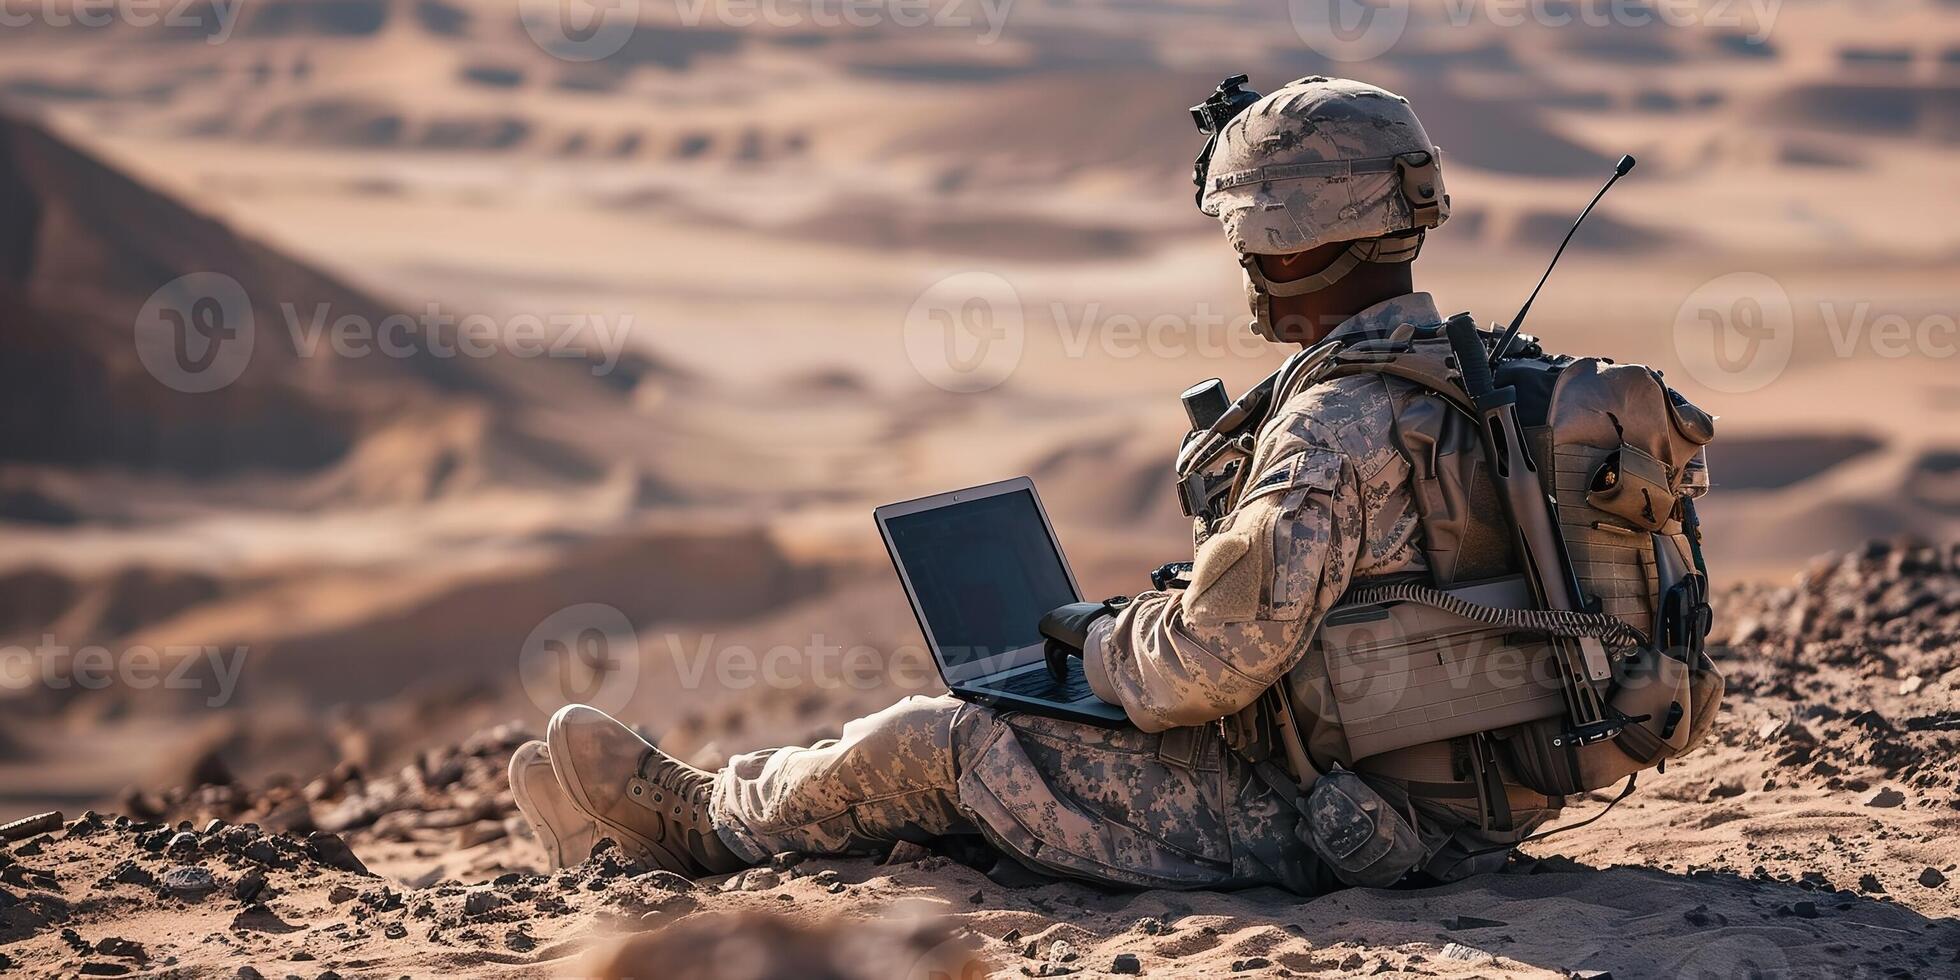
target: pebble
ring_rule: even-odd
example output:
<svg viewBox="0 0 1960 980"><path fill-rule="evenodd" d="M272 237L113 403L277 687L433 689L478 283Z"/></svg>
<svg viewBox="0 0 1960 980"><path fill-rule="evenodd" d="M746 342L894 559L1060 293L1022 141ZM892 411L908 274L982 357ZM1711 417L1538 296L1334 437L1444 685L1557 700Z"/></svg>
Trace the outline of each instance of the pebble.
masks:
<svg viewBox="0 0 1960 980"><path fill-rule="evenodd" d="M1114 956L1109 969L1109 973L1121 975L1136 975L1142 972L1141 964L1137 955L1133 953L1121 953Z"/></svg>
<svg viewBox="0 0 1960 980"><path fill-rule="evenodd" d="M1703 928L1711 926L1723 926L1727 924L1726 918L1718 913L1711 912L1706 905L1699 905L1683 913L1684 920L1691 925Z"/></svg>
<svg viewBox="0 0 1960 980"><path fill-rule="evenodd" d="M1904 804L1906 799L1903 793L1890 787L1885 787L1872 794L1865 802L1866 806L1878 808L1891 808L1898 807Z"/></svg>
<svg viewBox="0 0 1960 980"><path fill-rule="evenodd" d="M149 958L147 951L141 944L119 937L106 937L95 944L95 952L104 955L146 962Z"/></svg>
<svg viewBox="0 0 1960 980"><path fill-rule="evenodd" d="M142 886L152 886L156 884L155 876L133 861L123 861L118 864L106 878L109 882Z"/></svg>
<svg viewBox="0 0 1960 980"><path fill-rule="evenodd" d="M267 867L282 870L290 870L297 867L297 859L283 852L274 842L272 838L260 837L249 841L241 846L239 852L245 858Z"/></svg>
<svg viewBox="0 0 1960 980"><path fill-rule="evenodd" d="M292 931L296 927L284 921L266 905L256 902L247 905L233 917L229 927L236 929L246 929L282 933ZM295 954L295 958L302 954Z"/></svg>
<svg viewBox="0 0 1960 980"><path fill-rule="evenodd" d="M176 866L164 872L158 883L161 888L172 895L194 901L202 898L216 890L217 884L211 872L203 868L194 866Z"/></svg>
<svg viewBox="0 0 1960 980"><path fill-rule="evenodd" d="M749 891L763 891L779 887L782 883L781 874L768 868L753 868L740 873L722 884L721 890L726 892Z"/></svg>
<svg viewBox="0 0 1960 980"><path fill-rule="evenodd" d="M333 868L365 876L372 876L366 867L338 835L322 831L315 831L308 834L305 839L307 849L315 858Z"/></svg>
<svg viewBox="0 0 1960 980"><path fill-rule="evenodd" d="M1441 952L1442 958L1472 963L1488 963L1494 961L1494 955L1484 950L1462 944L1452 942L1445 945Z"/></svg>
<svg viewBox="0 0 1960 980"><path fill-rule="evenodd" d="M1922 886L1930 888L1937 888L1944 884L1948 878L1938 870L1930 866L1923 869L1917 879Z"/></svg>

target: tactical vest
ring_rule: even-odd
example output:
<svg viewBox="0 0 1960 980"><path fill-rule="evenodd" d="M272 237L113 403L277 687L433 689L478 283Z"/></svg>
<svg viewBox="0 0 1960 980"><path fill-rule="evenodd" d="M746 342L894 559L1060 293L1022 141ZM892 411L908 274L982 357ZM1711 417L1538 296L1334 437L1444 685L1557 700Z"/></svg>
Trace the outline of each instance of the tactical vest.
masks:
<svg viewBox="0 0 1960 980"><path fill-rule="evenodd" d="M1691 750L1704 739L1719 710L1724 681L1700 646L1710 621L1693 499L1707 487L1704 447L1713 437L1712 420L1643 366L1544 354L1531 340L1497 367L1498 383L1518 390L1520 422L1587 609L1569 614L1538 609L1521 567L1517 542L1491 477L1478 416L1465 393L1441 327L1403 326L1386 338L1323 344L1297 354L1207 431L1191 433L1179 458L1180 495L1201 527L1236 507L1246 477L1261 470L1252 448L1287 400L1313 386L1360 374L1388 378L1395 422L1389 437L1408 462L1428 572L1353 584L1319 625L1301 662L1272 692L1225 727L1247 758L1279 754L1264 738L1274 735L1305 778L1335 766L1392 778L1416 795L1475 797L1491 828L1508 830L1507 785L1555 798L1604 787ZM1568 724L1569 683L1589 683L1616 719L1612 736L1578 745ZM1610 669L1597 679L1562 677L1552 644L1581 635L1605 644Z"/></svg>

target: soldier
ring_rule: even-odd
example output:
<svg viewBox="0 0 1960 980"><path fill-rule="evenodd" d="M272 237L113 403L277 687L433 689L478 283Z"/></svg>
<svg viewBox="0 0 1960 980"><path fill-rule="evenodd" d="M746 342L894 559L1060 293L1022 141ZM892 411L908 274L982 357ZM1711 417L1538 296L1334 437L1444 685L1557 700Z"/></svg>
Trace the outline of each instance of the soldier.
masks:
<svg viewBox="0 0 1960 980"><path fill-rule="evenodd" d="M1483 831L1474 793L1418 791L1415 781L1341 768L1352 760L1316 759L1307 774L1276 769L1272 714L1258 709L1264 694L1301 664L1320 619L1354 581L1426 569L1408 462L1389 440L1399 379L1368 373L1310 386L1286 396L1261 430L1237 504L1216 521L1199 521L1189 581L1140 595L1117 612L1096 603L1063 608L1043 620L1043 633L1078 650L1096 695L1124 709L1133 727L1105 728L989 708L948 697L913 697L845 726L840 739L742 754L717 773L692 769L593 707L569 705L550 719L545 747L526 747L510 773L518 801L560 861L578 861L593 836L609 836L661 867L691 875L732 872L783 851L836 855L879 852L895 842L978 834L1025 864L1065 875L1130 886L1207 889L1276 884L1307 895L1344 883L1385 887L1414 872L1441 881L1493 868L1562 802L1509 785L1510 830ZM1257 331L1271 341L1304 346L1384 337L1399 327L1441 321L1429 294L1411 290L1411 266L1427 230L1448 218L1436 149L1403 97L1354 81L1310 76L1256 101L1219 132L1201 205L1220 220L1242 266Z"/></svg>

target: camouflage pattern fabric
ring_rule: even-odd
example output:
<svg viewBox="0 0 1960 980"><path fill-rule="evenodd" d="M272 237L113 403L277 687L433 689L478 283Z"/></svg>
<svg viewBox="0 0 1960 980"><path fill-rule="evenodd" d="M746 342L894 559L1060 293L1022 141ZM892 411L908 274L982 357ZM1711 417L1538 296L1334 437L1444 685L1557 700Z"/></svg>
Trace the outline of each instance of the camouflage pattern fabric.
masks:
<svg viewBox="0 0 1960 980"><path fill-rule="evenodd" d="M1439 164L1435 176L1436 214L1419 223L1402 189L1394 157L1412 153L1440 154L1403 96L1354 80L1313 76L1293 81L1256 102L1224 127L1210 162L1201 208L1219 219L1232 246L1241 253L1285 254L1332 242L1374 238L1423 226L1441 225L1449 213Z"/></svg>
<svg viewBox="0 0 1960 980"><path fill-rule="evenodd" d="M1418 513L1408 491L1409 466L1389 439L1394 419L1386 382L1369 374L1309 387L1283 404L1260 435L1238 506L1212 529L1196 528L1194 568L1189 589L1142 593L1110 629L1096 632L1084 661L1093 688L1111 693L1136 726L1148 732L1205 723L1243 711L1299 662L1320 619L1355 578L1425 570ZM1400 323L1428 324L1441 320L1428 293L1413 293L1376 304L1337 327L1328 340L1346 342L1385 335Z"/></svg>
<svg viewBox="0 0 1960 980"><path fill-rule="evenodd" d="M1315 855L1296 786L1262 773L1227 747L1219 720L1243 710L1300 661L1317 621L1356 577L1424 570L1417 513L1407 490L1407 464L1389 442L1390 398L1382 377L1359 376L1309 388L1288 400L1261 433L1242 503L1215 528L1198 536L1191 588L1142 594L1114 624L1097 631L1084 658L1094 686L1128 713L1136 728L1106 728L981 707L951 697L911 698L846 726L841 737L804 748L771 749L738 756L718 775L712 803L716 828L737 853L757 862L780 850L830 854L873 853L895 841L977 833L1028 864L1066 875L1141 887L1198 888L1270 884L1310 894L1333 886L1337 873ZM1442 879L1495 868L1506 855L1473 853L1517 840L1554 811L1546 800L1519 800L1519 830L1501 836L1481 832L1473 803L1412 799L1394 781L1360 775L1394 813L1373 831L1337 826L1352 854L1393 853ZM1384 336L1400 324L1440 321L1429 295L1417 292L1377 304L1340 326L1330 338L1345 341Z"/></svg>
<svg viewBox="0 0 1960 980"><path fill-rule="evenodd" d="M782 851L822 854L875 854L899 839L920 842L955 834L979 834L1028 865L1069 877L1141 887L1223 888L1273 884L1308 894L1328 887L1296 826L1300 818L1287 801L1229 752L1215 726L1158 733L1096 726L974 705L949 696L913 697L846 726L842 737L805 748L771 749L735 757L718 775L711 805L716 829L734 851L753 862Z"/></svg>

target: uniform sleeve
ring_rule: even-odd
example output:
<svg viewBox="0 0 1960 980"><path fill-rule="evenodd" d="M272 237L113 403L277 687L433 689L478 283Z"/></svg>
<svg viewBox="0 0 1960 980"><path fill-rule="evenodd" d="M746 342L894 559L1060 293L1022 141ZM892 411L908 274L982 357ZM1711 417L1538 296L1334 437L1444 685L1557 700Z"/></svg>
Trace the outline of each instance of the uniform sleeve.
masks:
<svg viewBox="0 0 1960 980"><path fill-rule="evenodd" d="M1363 504L1355 469L1345 456L1331 448L1298 445L1264 466L1250 483L1238 506L1197 549L1189 589L1140 594L1101 639L1087 670L1101 695L1121 706L1134 724L1147 732L1202 724L1236 713L1253 702L1301 659L1313 629L1349 584L1362 536Z"/></svg>

